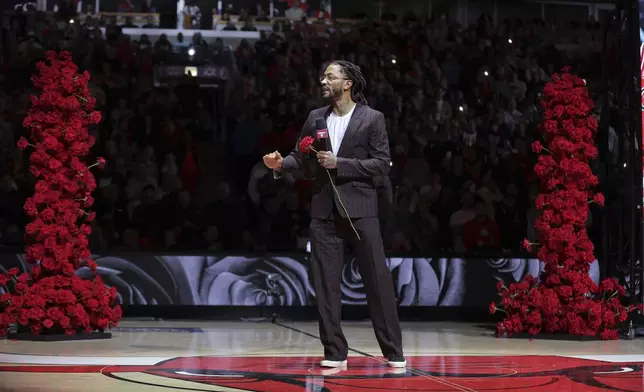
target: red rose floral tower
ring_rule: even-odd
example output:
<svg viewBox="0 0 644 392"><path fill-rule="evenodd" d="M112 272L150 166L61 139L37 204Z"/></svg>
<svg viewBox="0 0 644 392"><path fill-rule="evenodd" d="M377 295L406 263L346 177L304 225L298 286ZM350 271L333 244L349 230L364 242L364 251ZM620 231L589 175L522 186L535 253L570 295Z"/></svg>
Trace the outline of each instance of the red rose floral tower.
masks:
<svg viewBox="0 0 644 392"><path fill-rule="evenodd" d="M68 52L57 53L49 51L45 61L37 64L38 73L31 78L39 94L31 97L32 106L23 124L29 135L19 140L18 146L29 157L29 170L35 182L35 193L26 200L24 209L30 221L25 228L26 259L31 265L31 271L20 274L14 269L0 276L0 284L4 292L0 296L0 336L9 334L16 339L55 340L109 337L105 330L116 325L121 317L121 309L117 302L117 290L107 288L96 272L97 265L91 258L88 239L95 214L91 210L93 203L92 193L96 187L95 179L91 171L93 167L101 168L106 162L100 157L88 167L86 160L95 139L88 134L88 125L100 123L101 114L93 110L96 103L88 88L89 73L79 73ZM93 272L91 280L83 279L76 275L78 268L88 268Z"/></svg>
<svg viewBox="0 0 644 392"><path fill-rule="evenodd" d="M544 111L544 119L540 126L543 143L536 141L532 147L538 158L534 170L540 184L540 193L535 202L540 215L534 223L539 242L524 241L524 246L529 252L534 247L544 267L539 277L527 276L523 281L506 286L501 280L498 285L502 301L490 303L490 313L503 312L504 318L497 326L497 336L507 336L548 334L552 337L580 336L607 339L618 339L620 326L635 308L622 305L626 291L615 278L604 279L598 286L589 276L590 265L594 260L593 247L586 230L590 203L604 204L603 194L594 192L599 180L592 172L588 162L598 156L594 140L599 125L591 112L594 106L584 80L570 73L567 67L561 73L553 75L552 80L545 85L541 104Z"/></svg>

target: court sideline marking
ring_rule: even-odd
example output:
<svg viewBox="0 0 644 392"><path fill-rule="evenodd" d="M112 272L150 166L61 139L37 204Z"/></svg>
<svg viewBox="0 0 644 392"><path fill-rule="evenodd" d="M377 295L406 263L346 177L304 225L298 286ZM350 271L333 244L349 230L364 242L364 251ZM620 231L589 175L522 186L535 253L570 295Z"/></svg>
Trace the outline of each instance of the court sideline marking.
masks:
<svg viewBox="0 0 644 392"><path fill-rule="evenodd" d="M448 381L411 367L405 367L413 374L426 378L443 385L451 387L463 392L477 392L476 390ZM308 332L283 324L278 320L274 320L273 324L292 331L297 332L316 339L320 341L320 337ZM355 353L377 361L383 364L388 365L386 360L380 358L363 351L352 348L349 345L348 350Z"/></svg>

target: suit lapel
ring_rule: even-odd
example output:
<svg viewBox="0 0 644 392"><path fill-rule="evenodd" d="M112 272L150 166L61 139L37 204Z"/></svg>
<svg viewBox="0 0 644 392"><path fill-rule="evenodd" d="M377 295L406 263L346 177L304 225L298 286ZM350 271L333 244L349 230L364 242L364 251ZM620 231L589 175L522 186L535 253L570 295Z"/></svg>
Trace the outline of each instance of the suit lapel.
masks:
<svg viewBox="0 0 644 392"><path fill-rule="evenodd" d="M364 112L364 106L358 103L357 103L348 125L344 136L337 154L337 156L341 156L345 150L348 142L353 135L357 132L361 125L363 120Z"/></svg>
<svg viewBox="0 0 644 392"><path fill-rule="evenodd" d="M329 105L325 111L324 116L325 123L327 127L327 136L329 136L328 129L328 119L330 115L332 112L332 107ZM324 146L326 151L333 151L331 144L330 137L325 138L325 146Z"/></svg>

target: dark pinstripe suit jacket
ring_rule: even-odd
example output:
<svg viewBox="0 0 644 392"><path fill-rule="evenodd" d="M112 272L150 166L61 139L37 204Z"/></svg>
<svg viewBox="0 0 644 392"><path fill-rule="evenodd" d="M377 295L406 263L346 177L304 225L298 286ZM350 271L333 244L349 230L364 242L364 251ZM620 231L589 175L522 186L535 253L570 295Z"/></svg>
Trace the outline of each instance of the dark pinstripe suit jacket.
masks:
<svg viewBox="0 0 644 392"><path fill-rule="evenodd" d="M362 104L356 105L337 155L337 169L329 170L343 203L351 218L378 217L378 195L375 187L381 186L390 169L390 152L385 119L382 113ZM311 218L325 219L332 216L334 204L341 215L346 216L330 183L325 169L318 164L314 153L307 155L300 153L296 145L295 150L283 160L282 171L287 172L302 171L305 176L314 180L314 193L311 204ZM315 120L328 117L331 112L331 106L312 110L302 129L301 138L308 136L316 137ZM326 145L318 144L318 148L331 151L330 144L326 138Z"/></svg>

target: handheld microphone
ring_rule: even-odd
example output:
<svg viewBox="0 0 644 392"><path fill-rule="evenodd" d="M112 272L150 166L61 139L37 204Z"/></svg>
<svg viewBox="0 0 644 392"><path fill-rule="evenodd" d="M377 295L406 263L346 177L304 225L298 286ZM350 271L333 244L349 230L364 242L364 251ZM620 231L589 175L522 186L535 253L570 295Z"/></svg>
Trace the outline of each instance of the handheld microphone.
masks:
<svg viewBox="0 0 644 392"><path fill-rule="evenodd" d="M316 141L318 145L318 151L326 151L328 148L329 137L326 122L324 118L319 118L315 120L316 128Z"/></svg>
<svg viewBox="0 0 644 392"><path fill-rule="evenodd" d="M328 132L326 123L324 119L325 118L319 118L317 119L316 120L316 139L327 139L328 137Z"/></svg>

